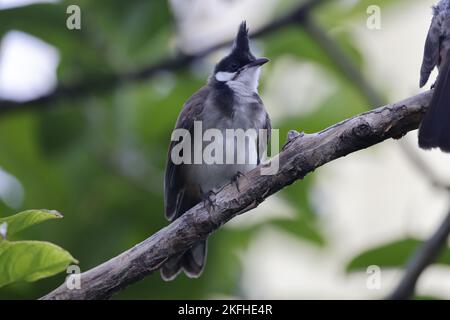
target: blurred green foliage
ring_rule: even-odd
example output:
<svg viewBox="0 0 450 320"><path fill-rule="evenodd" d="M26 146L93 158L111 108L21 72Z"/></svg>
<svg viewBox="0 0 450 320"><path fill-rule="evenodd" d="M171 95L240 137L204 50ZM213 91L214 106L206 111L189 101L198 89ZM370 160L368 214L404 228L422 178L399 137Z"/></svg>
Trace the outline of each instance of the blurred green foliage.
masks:
<svg viewBox="0 0 450 320"><path fill-rule="evenodd" d="M353 258L348 264L346 268L347 272L358 271L365 271L368 266L375 265L379 266L381 268L395 268L404 267L416 250L423 244L422 240L410 238L395 240L370 249ZM437 264L450 265L450 248L446 248L440 255L435 262Z"/></svg>
<svg viewBox="0 0 450 320"><path fill-rule="evenodd" d="M176 73L163 73L144 81L103 90L93 87L89 95L74 99L64 99L38 112L22 112L0 117L0 166L20 180L26 192L22 208L53 207L65 213L65 218L56 226L45 226L25 231L25 236L54 242L68 249L79 261L82 272L93 267L141 241L167 224L163 214L163 175L170 133L184 101L205 83L207 75L200 76L188 68ZM59 50L58 82L66 85L80 81L93 81L111 74L138 70L175 53L171 45L175 32L175 24L167 1L78 0L59 2L55 4L37 4L0 11L0 38L10 30L20 30L44 40ZM242 270L236 253L246 247L262 225L239 229L224 228L211 237L207 267L201 278L192 281L182 276L170 283L163 282L157 273L122 291L116 298L127 299L205 298L227 295L242 295L239 285ZM312 113L302 117L290 117L272 126L280 129L281 140L292 129L314 132L365 110L367 100L346 77L325 52L299 26L291 26L260 39L264 54L274 60L286 55L314 63L322 68L338 85L337 90ZM320 226L308 194L315 178L314 173L280 193L296 209L297 215L294 220L275 219L269 223L320 249L327 246L327 239ZM367 5L378 4L386 8L403 0L388 1L362 0L355 6L345 6L336 1L319 8L314 14L326 30L337 28L336 38L343 49L360 68L364 62L349 33L338 28L345 20L365 16ZM66 275L62 274L32 284L20 282L0 289L0 299L39 298L61 283ZM69 4L78 4L82 9L82 31L70 31L65 27L66 9ZM15 211L0 201L0 216L7 216ZM286 11L298 1L280 1L280 11ZM351 266L360 266L370 260L364 256L355 260ZM165 89L161 91L161 83L165 83ZM272 67L267 66L266 76Z"/></svg>
<svg viewBox="0 0 450 320"><path fill-rule="evenodd" d="M62 218L62 215L55 211L43 210L29 210L4 218L0 218L0 287L20 281L26 281L30 282L45 278L66 270L69 264L78 262L67 251L51 243L42 241L11 241L15 234L32 226L48 220Z"/></svg>

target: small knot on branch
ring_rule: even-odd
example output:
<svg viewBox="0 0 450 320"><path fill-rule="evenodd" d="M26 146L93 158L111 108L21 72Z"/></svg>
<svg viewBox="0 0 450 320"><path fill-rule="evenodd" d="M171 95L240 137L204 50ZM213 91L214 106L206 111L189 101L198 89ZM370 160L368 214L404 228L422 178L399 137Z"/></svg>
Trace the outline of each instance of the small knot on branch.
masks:
<svg viewBox="0 0 450 320"><path fill-rule="evenodd" d="M284 150L295 140L300 137L300 138L306 135L305 134L304 132L299 132L295 130L290 130L287 135L286 141L282 148L282 150Z"/></svg>
<svg viewBox="0 0 450 320"><path fill-rule="evenodd" d="M372 131L370 125L366 122L364 121L353 129L353 133L359 138L368 136L371 132Z"/></svg>

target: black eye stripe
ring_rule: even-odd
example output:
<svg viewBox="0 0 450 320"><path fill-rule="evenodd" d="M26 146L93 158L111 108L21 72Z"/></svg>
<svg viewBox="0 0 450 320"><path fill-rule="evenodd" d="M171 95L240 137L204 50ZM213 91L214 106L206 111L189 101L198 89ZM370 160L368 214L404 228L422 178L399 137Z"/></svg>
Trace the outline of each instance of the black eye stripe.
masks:
<svg viewBox="0 0 450 320"><path fill-rule="evenodd" d="M232 63L231 65L231 69L233 70L237 70L239 67L240 66L236 63Z"/></svg>

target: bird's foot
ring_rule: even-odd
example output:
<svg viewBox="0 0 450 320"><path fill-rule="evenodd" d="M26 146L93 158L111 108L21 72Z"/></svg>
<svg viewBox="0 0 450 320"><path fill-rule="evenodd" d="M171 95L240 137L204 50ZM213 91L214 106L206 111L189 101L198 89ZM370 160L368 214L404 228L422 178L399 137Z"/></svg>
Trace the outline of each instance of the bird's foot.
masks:
<svg viewBox="0 0 450 320"><path fill-rule="evenodd" d="M296 138L305 136L305 133L303 132L299 132L295 130L290 130L288 133L286 141L287 142L283 145L282 150L285 150Z"/></svg>
<svg viewBox="0 0 450 320"><path fill-rule="evenodd" d="M211 190L203 194L202 197L203 204L209 216L210 221L213 226L214 230L218 229L219 228L221 224L215 220L213 212L214 214L216 207L216 206L212 197L217 195L218 192L214 191L215 190Z"/></svg>

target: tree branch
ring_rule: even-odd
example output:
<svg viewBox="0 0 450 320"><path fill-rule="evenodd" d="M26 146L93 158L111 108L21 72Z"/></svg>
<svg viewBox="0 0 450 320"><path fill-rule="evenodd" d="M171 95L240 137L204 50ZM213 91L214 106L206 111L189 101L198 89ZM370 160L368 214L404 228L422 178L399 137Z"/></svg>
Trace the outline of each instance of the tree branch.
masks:
<svg viewBox="0 0 450 320"><path fill-rule="evenodd" d="M448 236L450 232L450 211L449 214L425 244L417 249L413 254L408 263L404 274L396 288L386 299L409 299L414 293L416 284L422 273L430 264L432 264L446 245ZM308 17L301 22L305 30L322 48L350 80L367 99L371 105L382 105L384 100L364 77L360 71L339 46L311 17ZM420 172L428 179L432 186L439 190L450 191L450 186L446 183L435 173L427 162L418 155L417 148L410 145L406 141L402 140L398 145L416 169Z"/></svg>
<svg viewBox="0 0 450 320"><path fill-rule="evenodd" d="M368 147L390 138L400 138L409 131L417 128L431 98L432 91L428 91L400 102L370 111L338 123L316 134L292 135L282 152L277 157L279 161L279 171L273 175L261 175L262 166L258 167L239 179L240 193L233 184L228 184L212 198L212 206L206 206L202 203L198 204L169 225L129 250L94 268L81 274L81 290L68 290L65 283L41 299L105 299L122 290L127 286L143 278L160 267L167 258L185 250L198 241L204 239L232 218L256 207L269 196L300 179L317 168L331 161Z"/></svg>
<svg viewBox="0 0 450 320"><path fill-rule="evenodd" d="M387 299L396 300L407 299L411 298L414 293L416 284L420 276L424 270L438 258L442 250L446 246L450 231L450 211L435 232L415 253L411 258L407 265L405 273L397 288L391 294Z"/></svg>
<svg viewBox="0 0 450 320"><path fill-rule="evenodd" d="M302 26L309 35L321 47L323 51L336 65L353 85L357 88L370 104L372 106L379 106L388 103L378 93L367 80L359 69L344 50L339 45L335 40L331 38L323 28L311 17L307 16L302 21Z"/></svg>
<svg viewBox="0 0 450 320"><path fill-rule="evenodd" d="M6 113L36 109L40 109L43 107L50 107L53 103L62 99L76 98L82 96L92 93L93 91L100 92L129 83L145 80L150 78L159 72L164 71L174 71L182 69L188 66L193 62L204 57L217 50L231 45L231 41L224 41L193 55L180 54L175 57L166 59L152 65L145 67L140 70L119 74L113 74L94 81L86 79L74 84L64 86L60 86L50 93L45 95L28 101L20 102L5 100L0 100L0 113ZM260 37L274 32L291 24L301 23L313 8L330 0L304 0L298 7L287 14L276 19L251 34L251 37Z"/></svg>

